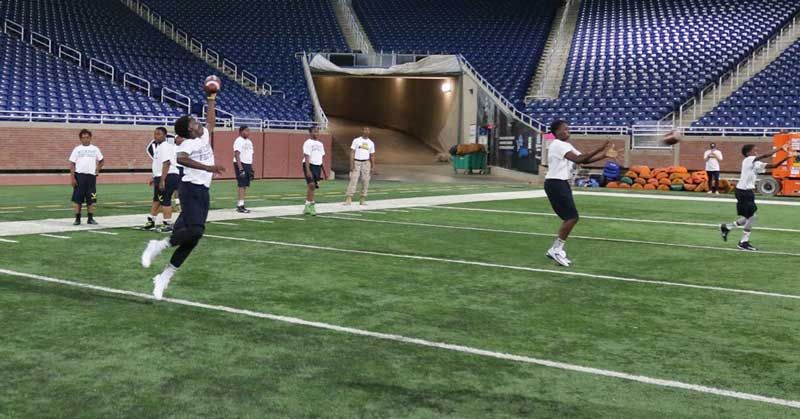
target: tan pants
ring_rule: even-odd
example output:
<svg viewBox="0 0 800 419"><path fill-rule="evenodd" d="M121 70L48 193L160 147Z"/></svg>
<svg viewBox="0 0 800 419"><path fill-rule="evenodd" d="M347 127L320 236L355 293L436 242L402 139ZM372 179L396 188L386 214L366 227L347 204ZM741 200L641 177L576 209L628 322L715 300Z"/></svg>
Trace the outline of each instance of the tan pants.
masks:
<svg viewBox="0 0 800 419"><path fill-rule="evenodd" d="M371 178L371 165L370 161L354 161L354 170L350 172L350 180L346 195L351 198L356 191L359 179L361 179L363 183L362 193L361 197L366 197L368 192L369 185Z"/></svg>

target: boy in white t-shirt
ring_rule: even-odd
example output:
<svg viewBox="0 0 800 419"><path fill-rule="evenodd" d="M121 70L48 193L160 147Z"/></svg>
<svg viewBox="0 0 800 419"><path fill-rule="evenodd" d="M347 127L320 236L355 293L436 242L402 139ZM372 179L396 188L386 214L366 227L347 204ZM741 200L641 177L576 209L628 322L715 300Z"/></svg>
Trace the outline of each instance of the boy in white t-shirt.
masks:
<svg viewBox="0 0 800 419"><path fill-rule="evenodd" d="M720 230L723 241L727 241L730 231L738 227L743 227L743 235L737 246L740 250L751 251L759 250L750 244L749 240L752 228L756 220L756 213L758 209L755 200L755 188L758 175L765 173L765 171L779 167L790 158L796 157L796 153L789 151L788 144L780 149L774 149L758 156L755 144L747 144L742 147L742 153L745 158L742 163L740 178L735 189L737 215L741 217L730 224L720 224ZM786 156L777 162L769 164L759 161L773 156L779 151L786 152Z"/></svg>
<svg viewBox="0 0 800 419"><path fill-rule="evenodd" d="M239 135L234 142L233 146L234 154L234 171L236 176L238 189L238 198L236 211L240 213L251 213L245 206L246 191L255 175L253 167L254 146L250 136L250 130L246 125L239 128Z"/></svg>
<svg viewBox="0 0 800 419"><path fill-rule="evenodd" d="M360 205L366 205L366 202L371 175L375 165L374 162L375 146L373 141L369 138L370 132L370 127L363 127L362 132L362 136L354 139L351 145L350 162L350 179L346 194L346 200L344 205L352 205L352 198L356 191L359 180L362 180L362 190L361 194Z"/></svg>
<svg viewBox="0 0 800 419"><path fill-rule="evenodd" d="M74 225L81 225L81 209L84 202L86 203L87 211L87 223L91 225L96 225L93 215L97 198L96 187L96 179L104 164L104 158L99 148L91 144L92 138L92 132L86 129L82 129L79 134L81 145L74 148L69 157L70 165L70 177L73 188L72 199L75 217Z"/></svg>
<svg viewBox="0 0 800 419"><path fill-rule="evenodd" d="M720 163L723 159L722 153L717 148L716 143L711 143L710 148L704 152L705 169L708 175L708 185L709 189L707 193L719 194L718 189L719 185L720 167Z"/></svg>
<svg viewBox="0 0 800 419"><path fill-rule="evenodd" d="M159 212L163 214L163 225L158 231L165 233L172 231L172 207L173 195L180 187L180 178L177 166L176 146L167 141L167 130L163 127L155 128L152 152L152 177L149 182L153 187L153 195L151 209L144 227L145 230L156 230L155 221Z"/></svg>
<svg viewBox="0 0 800 419"><path fill-rule="evenodd" d="M569 181L573 176L573 171L576 164L586 164L596 162L608 158L617 158L617 153L610 141L606 141L595 149L585 154L580 153L570 142L570 132L568 122L561 120L556 120L550 126L550 132L557 138L549 145L548 158L548 169L545 180L545 191L554 211L563 221L552 247L547 251L546 256L562 266L569 267L572 263L567 257L564 247L566 240L580 218L575 205Z"/></svg>
<svg viewBox="0 0 800 419"><path fill-rule="evenodd" d="M323 163L325 154L324 145L318 138L320 128L314 127L309 130L311 138L305 141L303 145L303 153L304 157L302 162L303 170L307 185L307 197L304 209L304 215L316 216L315 205L315 190L319 188L319 181L324 180L326 177Z"/></svg>

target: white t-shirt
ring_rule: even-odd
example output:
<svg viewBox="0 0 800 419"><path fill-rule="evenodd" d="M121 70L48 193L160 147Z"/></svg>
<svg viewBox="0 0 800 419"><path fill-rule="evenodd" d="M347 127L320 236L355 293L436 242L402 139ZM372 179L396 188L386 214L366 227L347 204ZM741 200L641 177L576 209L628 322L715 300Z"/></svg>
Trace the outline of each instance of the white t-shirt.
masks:
<svg viewBox="0 0 800 419"><path fill-rule="evenodd" d="M575 164L564 156L570 151L577 155L581 154L573 145L567 142L556 139L550 143L548 154L548 171L546 175L546 179L551 179L568 180L572 178Z"/></svg>
<svg viewBox="0 0 800 419"><path fill-rule="evenodd" d="M250 139L246 139L242 137L238 137L233 144L233 148L234 152L239 151L240 153L240 161L245 164L252 164L253 162L254 149L252 141ZM235 157L233 162L236 162Z"/></svg>
<svg viewBox="0 0 800 419"><path fill-rule="evenodd" d="M163 163L166 161L170 161L170 166L167 174L177 174L179 173L177 165L176 146L165 141L155 147L152 166L152 171L153 177L158 177L162 176Z"/></svg>
<svg viewBox="0 0 800 419"><path fill-rule="evenodd" d="M744 159L742 163L742 168L740 178L736 188L742 190L754 190L758 174L764 173L766 169L767 163L759 161L756 161L756 156L751 156Z"/></svg>
<svg viewBox="0 0 800 419"><path fill-rule="evenodd" d="M369 160L371 155L375 153L375 147L374 143L370 138L359 137L354 139L351 146L351 150L356 151L354 156L355 160Z"/></svg>
<svg viewBox="0 0 800 419"><path fill-rule="evenodd" d="M305 155L311 156L309 163L315 165L323 165L323 157L325 156L325 152L323 143L317 140L311 139L307 139L303 145L303 152L304 156L302 162L305 163Z"/></svg>
<svg viewBox="0 0 800 419"><path fill-rule="evenodd" d="M180 146L177 147L176 153L187 153L189 158L205 165L215 165L214 153L210 143L210 135L207 129L204 128L204 133L201 137L193 139L184 139ZM213 176L212 172L185 167L182 181L199 185L210 187Z"/></svg>
<svg viewBox="0 0 800 419"><path fill-rule="evenodd" d="M75 173L96 175L97 162L102 161L104 158L99 148L94 145L85 146L79 145L73 149L69 158L70 162L75 163Z"/></svg>
<svg viewBox="0 0 800 419"><path fill-rule="evenodd" d="M706 171L720 171L720 164L719 162L723 160L722 153L718 150L708 150L704 152L705 167ZM708 158L713 152L717 159L712 158Z"/></svg>

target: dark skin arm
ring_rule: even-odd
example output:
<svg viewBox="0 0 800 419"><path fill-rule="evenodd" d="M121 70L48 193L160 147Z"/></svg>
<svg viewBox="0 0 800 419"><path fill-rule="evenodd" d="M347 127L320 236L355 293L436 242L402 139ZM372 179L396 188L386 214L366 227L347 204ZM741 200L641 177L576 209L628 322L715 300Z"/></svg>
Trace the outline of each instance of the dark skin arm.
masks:
<svg viewBox="0 0 800 419"><path fill-rule="evenodd" d="M102 169L104 165L104 159L97 162L96 171L96 176L99 176L100 172Z"/></svg>
<svg viewBox="0 0 800 419"><path fill-rule="evenodd" d="M77 187L77 181L75 177L75 168L76 166L74 162L70 162L70 174L71 184L73 187Z"/></svg>
<svg viewBox="0 0 800 419"><path fill-rule="evenodd" d="M790 155L788 155L779 161L775 163L768 164L766 167L766 169L772 169L776 168L780 166L792 157L794 157Z"/></svg>
<svg viewBox="0 0 800 419"><path fill-rule="evenodd" d="M213 149L214 143L214 131L216 123L216 111L215 107L216 99L216 94L209 94L207 99L207 130L209 131L210 143Z"/></svg>
<svg viewBox="0 0 800 419"><path fill-rule="evenodd" d="M191 168L205 171L217 174L220 174L224 172L224 167L217 165L205 165L190 158L188 153L182 152L177 152L177 160L180 165Z"/></svg>
<svg viewBox="0 0 800 419"><path fill-rule="evenodd" d="M565 158L577 164L587 164L596 162L605 159L606 157L604 153L610 144L607 140L604 144L593 150L585 154L577 155L575 153L571 152L566 153Z"/></svg>
<svg viewBox="0 0 800 419"><path fill-rule="evenodd" d="M159 185L159 189L163 191L165 188L166 184L165 182L169 172L169 170L171 163L169 160L167 160L163 162L162 167L162 175L160 179Z"/></svg>

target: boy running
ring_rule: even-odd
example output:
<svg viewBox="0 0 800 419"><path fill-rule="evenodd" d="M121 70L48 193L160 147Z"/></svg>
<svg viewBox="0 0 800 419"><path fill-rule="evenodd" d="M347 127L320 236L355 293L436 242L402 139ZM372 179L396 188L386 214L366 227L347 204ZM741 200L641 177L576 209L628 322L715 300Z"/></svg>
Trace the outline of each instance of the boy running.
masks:
<svg viewBox="0 0 800 419"><path fill-rule="evenodd" d="M92 134L88 129L82 129L79 134L81 144L73 149L69 158L70 164L70 177L73 190L72 199L75 216L75 220L73 225L81 225L81 211L82 205L85 201L87 208L87 224L94 225L98 224L93 218L96 199L96 179L104 164L104 158L99 148L91 144Z"/></svg>
<svg viewBox="0 0 800 419"><path fill-rule="evenodd" d="M326 178L323 165L323 159L325 155L324 144L318 140L319 128L314 127L309 130L311 137L303 144L303 152L304 156L302 164L303 170L307 185L307 197L304 210L304 215L316 216L315 205L315 190L319 188L319 181Z"/></svg>
<svg viewBox="0 0 800 419"><path fill-rule="evenodd" d="M747 144L742 147L742 153L745 158L742 163L740 178L735 189L737 215L741 217L730 224L720 224L720 230L723 241L727 241L730 231L739 227L743 227L743 235L737 246L740 250L751 251L758 251L756 247L752 246L749 241L753 226L756 220L756 213L758 208L755 201L755 189L757 177L768 169L773 169L781 165L790 158L795 156L794 152L789 152L787 144L782 149L774 150L764 154L758 155L754 144ZM760 161L775 155L779 151L787 152L786 156L778 162L770 164Z"/></svg>
<svg viewBox="0 0 800 419"><path fill-rule="evenodd" d="M163 214L163 224L159 231L172 232L172 198L174 193L179 187L181 182L176 162L177 158L174 144L167 142L167 130L163 127L157 127L154 133L154 139L152 173L153 177L149 182L153 187L153 202L144 229L149 230L155 229L155 222L159 209Z"/></svg>
<svg viewBox="0 0 800 419"><path fill-rule="evenodd" d="M252 141L250 139L250 131L248 127L242 126L239 130L240 135L235 141L233 145L234 155L234 166L238 187L238 199L236 211L240 213L251 213L245 206L246 190L250 185L251 180L254 176L253 163L253 159L254 149Z"/></svg>
<svg viewBox="0 0 800 419"><path fill-rule="evenodd" d="M562 266L569 267L572 263L567 257L564 246L569 235L579 220L579 215L575 205L569 181L573 176L574 164L586 164L617 156L617 152L609 141L605 141L602 145L586 154L581 154L570 142L570 131L567 121L557 120L550 125L550 131L556 137L549 146L548 157L548 170L545 182L545 191L554 211L563 221L559 230L558 235L550 249L546 252L546 256Z"/></svg>
<svg viewBox="0 0 800 419"><path fill-rule="evenodd" d="M150 266L157 255L169 247L177 247L165 269L153 279L154 285L153 294L155 298L160 300L171 279L196 246L203 235L210 204L209 190L213 175L225 172L224 167L215 165L214 154L212 145L215 122L215 93L208 92L207 129L189 115L180 117L175 123L175 133L184 139L176 151L178 163L184 166L184 174L179 191L182 205L182 210L174 226L174 230L169 238L162 240L150 240L141 257L141 264L146 268Z"/></svg>

